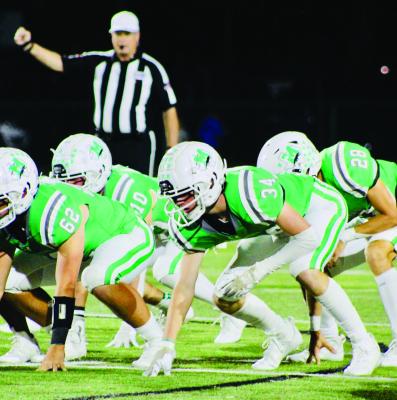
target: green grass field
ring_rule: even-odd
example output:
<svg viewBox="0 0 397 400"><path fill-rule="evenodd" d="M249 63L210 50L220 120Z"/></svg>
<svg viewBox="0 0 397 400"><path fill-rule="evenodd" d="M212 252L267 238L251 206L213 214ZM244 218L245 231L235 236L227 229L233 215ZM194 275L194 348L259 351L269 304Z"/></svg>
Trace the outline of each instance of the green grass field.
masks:
<svg viewBox="0 0 397 400"><path fill-rule="evenodd" d="M86 320L89 354L82 362L69 362L67 372L51 373L36 372L37 365L18 367L0 366L1 399L155 399L201 399L245 399L294 399L305 400L374 399L397 400L397 368L377 368L372 376L355 378L342 376L341 369L348 364L351 356L351 345L345 342L346 357L343 362L323 362L320 366L312 365L283 363L278 370L267 374L251 369L251 363L262 356L261 344L264 338L261 332L251 327L247 327L240 342L232 345L215 345L213 341L219 330L219 324L207 322L218 315L209 305L197 301L193 303L197 319L184 325L177 346L177 357L172 375L168 377L146 378L140 372L130 368L130 362L140 356L141 349L110 349L105 347L118 329L119 323L104 306L90 296L87 310L88 314L108 314L109 318L88 316ZM346 273L337 279L348 292L367 326L379 342L387 345L392 340L386 317L372 275L364 265ZM307 344L309 337L307 333L308 321L306 310L298 285L289 275L287 269L282 269L266 279L254 292L262 298L276 311L285 316L294 316ZM214 282L230 252L226 249L210 253L206 258L203 270ZM9 350L10 334L0 333L0 353ZM44 352L49 344L49 335L43 330L36 335Z"/></svg>

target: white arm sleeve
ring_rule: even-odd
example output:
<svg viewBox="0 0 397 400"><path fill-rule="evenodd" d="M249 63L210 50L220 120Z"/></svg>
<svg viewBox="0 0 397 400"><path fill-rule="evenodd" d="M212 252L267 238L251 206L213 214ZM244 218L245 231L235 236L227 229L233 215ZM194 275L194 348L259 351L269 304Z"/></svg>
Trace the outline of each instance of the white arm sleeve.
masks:
<svg viewBox="0 0 397 400"><path fill-rule="evenodd" d="M254 275L257 282L263 279L263 277L276 270L285 264L287 264L316 249L320 244L320 240L313 227L309 227L309 228L300 233L295 235L290 238L289 242L276 253L273 255L261 261L255 263L253 270Z"/></svg>

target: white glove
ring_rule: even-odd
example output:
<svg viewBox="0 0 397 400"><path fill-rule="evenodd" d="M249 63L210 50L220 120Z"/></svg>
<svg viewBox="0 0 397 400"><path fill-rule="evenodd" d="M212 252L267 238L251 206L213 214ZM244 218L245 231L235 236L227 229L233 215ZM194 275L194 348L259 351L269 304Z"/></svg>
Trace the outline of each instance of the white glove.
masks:
<svg viewBox="0 0 397 400"><path fill-rule="evenodd" d="M124 321L121 324L119 329L112 341L111 341L105 346L108 347L121 348L119 347L129 348L131 345L135 347L140 347L136 339L136 330Z"/></svg>
<svg viewBox="0 0 397 400"><path fill-rule="evenodd" d="M236 277L232 280L228 282L222 287L220 289L224 297L235 298L240 298L246 295L259 281L255 275L256 269L255 265L251 267L246 268L244 272Z"/></svg>
<svg viewBox="0 0 397 400"><path fill-rule="evenodd" d="M163 339L159 343L155 345L157 348L153 353L152 357L150 361L150 365L143 374L145 376L154 377L158 375L162 370L164 373L164 375L170 375L173 361L176 358L175 343L171 341Z"/></svg>

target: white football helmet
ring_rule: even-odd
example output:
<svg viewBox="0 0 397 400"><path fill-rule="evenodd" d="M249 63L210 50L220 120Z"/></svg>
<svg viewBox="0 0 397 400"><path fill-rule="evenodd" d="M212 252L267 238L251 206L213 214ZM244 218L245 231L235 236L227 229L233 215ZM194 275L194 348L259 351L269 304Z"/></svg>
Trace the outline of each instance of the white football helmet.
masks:
<svg viewBox="0 0 397 400"><path fill-rule="evenodd" d="M35 164L28 154L21 150L15 148L5 147L0 147L0 229L4 228L15 220L16 216L26 211L30 206L37 191L38 185L38 172Z"/></svg>
<svg viewBox="0 0 397 400"><path fill-rule="evenodd" d="M183 227L191 224L199 219L205 212L207 208L213 206L222 192L224 186L226 165L216 150L207 144L201 142L187 141L178 144L167 151L160 163L158 176L161 194L169 198L166 209L167 214L174 219L177 225ZM193 198L189 203L179 206L175 203L179 197L191 194Z"/></svg>
<svg viewBox="0 0 397 400"><path fill-rule="evenodd" d="M285 172L305 174L316 176L321 167L321 158L320 154L314 145L304 133L295 131L287 131L276 135L267 141L263 146L259 154L257 162L257 166L265 169L275 174L285 173Z"/></svg>
<svg viewBox="0 0 397 400"><path fill-rule="evenodd" d="M83 178L84 180L82 187L94 192L98 192L103 189L111 173L112 163L112 159L110 151L107 145L99 138L91 134L78 133L69 136L60 143L53 153L51 177L63 181L67 181L78 178Z"/></svg>

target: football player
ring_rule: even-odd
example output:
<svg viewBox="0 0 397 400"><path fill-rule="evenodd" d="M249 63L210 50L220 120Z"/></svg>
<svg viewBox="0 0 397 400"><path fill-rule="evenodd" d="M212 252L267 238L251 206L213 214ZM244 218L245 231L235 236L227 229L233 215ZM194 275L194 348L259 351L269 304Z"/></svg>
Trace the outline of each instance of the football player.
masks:
<svg viewBox="0 0 397 400"><path fill-rule="evenodd" d="M329 266L329 275L334 276L346 269L359 265L365 261L368 263L377 283L381 299L390 323L393 338L386 353L382 356L381 366L397 366L397 272L392 263L396 256L397 242L397 210L396 206L397 164L389 161L374 159L367 148L355 143L341 141L319 153L308 137L300 132L282 132L265 143L258 158L258 165L275 173L290 172L313 175L337 189L343 196L348 206L350 227L342 233L339 244ZM328 339L340 347L336 322L325 309L321 319L321 329L325 332ZM329 353L324 349L322 354L325 359L329 358Z"/></svg>
<svg viewBox="0 0 397 400"><path fill-rule="evenodd" d="M70 185L46 178L39 180L36 166L30 157L23 151L12 148L0 148L0 234L2 238L0 250L0 296L9 299L8 292L22 291L22 287L16 287L15 282L19 283L29 290L44 284L56 284L53 308L53 318L51 344L39 369L45 371L64 370L64 350L66 338L72 323L75 303L75 287L83 257L93 256L90 262L82 272L82 282L94 295L121 318L136 328L143 338L152 343L160 338L161 330L138 292L126 284L130 282L146 268L154 251L154 238L151 230L137 214L132 213L124 205L99 195L83 191ZM26 252L49 254L56 251L57 255L55 271L47 265L33 271L28 263L18 263L18 254L15 258L14 269L8 278L16 248L20 249L25 256ZM44 282L44 277L52 276L51 282ZM25 279L13 279L15 274Z"/></svg>
<svg viewBox="0 0 397 400"><path fill-rule="evenodd" d="M170 231L175 240L185 252L182 262L181 276L174 290L165 328L164 338L152 360L151 366L145 373L153 377L162 370L169 375L175 354L175 341L185 315L191 303L200 263L206 249L225 241L270 234L277 235L277 239L264 241L267 254L263 259L245 267L226 269L216 283L216 304L221 310L246 321L268 334L269 344L262 358L252 366L257 369L266 370L277 368L284 357L302 342L301 335L290 320L285 320L275 313L261 300L249 292L264 277L284 264L289 264L291 274L310 291L322 305L328 308L352 339L352 344L355 350L351 364L345 370L345 374L360 375L372 373L378 362L380 351L372 336L368 334L358 314L343 289L322 271L333 253L347 217L347 208L342 196L334 189L312 177L289 174L279 178L264 170L254 167L242 167L225 170L224 162L219 155L211 146L197 142L183 142L168 150L160 163L159 174L161 193L168 198L168 212L170 216ZM327 345L322 336L313 337L315 346Z"/></svg>
<svg viewBox="0 0 397 400"><path fill-rule="evenodd" d="M171 288L175 286L180 269L180 260L182 253L174 243L168 240L168 217L164 211L165 199L157 200L158 182L156 178L150 177L132 169L119 165L111 166L110 153L105 143L96 136L81 133L72 135L63 140L54 151L51 176L57 179L74 184L78 184L84 189L99 193L106 197L121 202L130 207L149 223L153 227L157 243L154 259L153 272L154 277L160 282ZM230 343L239 340L245 323L228 315L223 315L223 328L215 340L218 343ZM214 286L201 272L196 283L195 292L196 297L212 304ZM138 359L133 366L137 366L143 364ZM109 152L109 156L103 156ZM95 177L100 177L100 181Z"/></svg>

